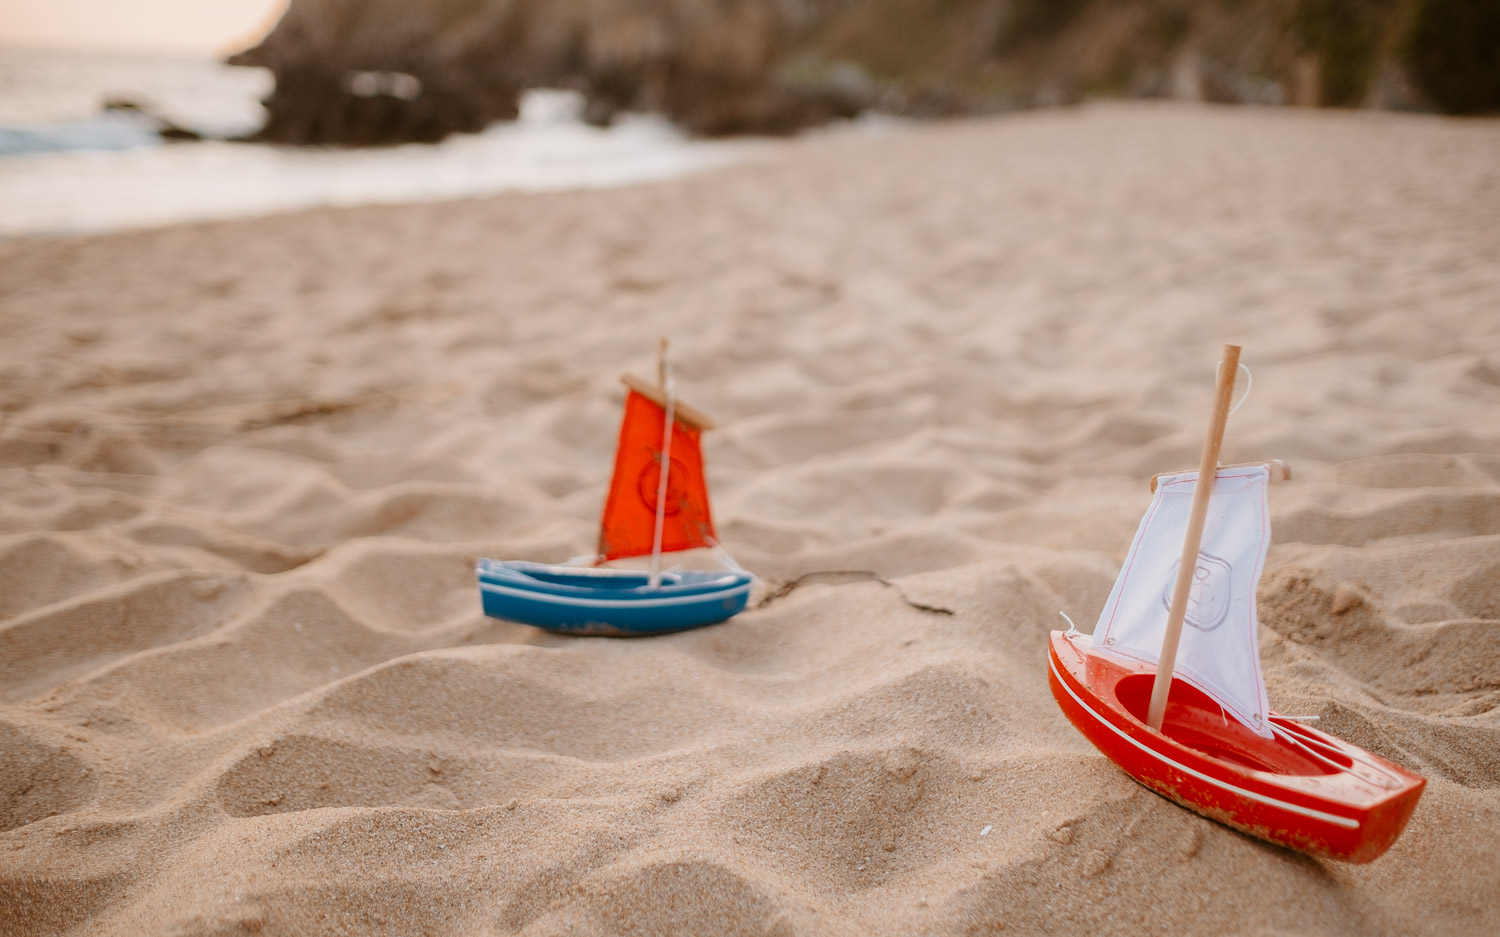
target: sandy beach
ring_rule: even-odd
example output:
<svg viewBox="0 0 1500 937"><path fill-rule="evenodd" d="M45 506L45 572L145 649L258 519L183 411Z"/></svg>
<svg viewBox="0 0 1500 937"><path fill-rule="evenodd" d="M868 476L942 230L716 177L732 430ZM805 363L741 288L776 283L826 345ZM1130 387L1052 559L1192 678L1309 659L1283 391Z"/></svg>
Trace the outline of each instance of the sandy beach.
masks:
<svg viewBox="0 0 1500 937"><path fill-rule="evenodd" d="M641 187L297 214L85 238L0 241L0 934L791 935L1143 934L1472 935L1500 932L1500 176L1500 120L1121 103L784 142L734 166ZM1270 703L1430 778L1408 830L1386 856L1364 867L1317 860L1243 836L1147 792L1097 752L1061 715L1046 687L1046 638L1065 612L1090 631L1146 505L1151 474L1195 465L1221 342L1243 343L1254 391L1230 424L1223 460L1287 459L1296 477L1271 491L1273 541L1258 599ZM718 420L704 444L720 539L761 580L747 612L723 625L653 640L568 639L481 616L472 565L478 556L558 561L593 548L628 370L648 374L657 335L671 337L682 395Z"/></svg>

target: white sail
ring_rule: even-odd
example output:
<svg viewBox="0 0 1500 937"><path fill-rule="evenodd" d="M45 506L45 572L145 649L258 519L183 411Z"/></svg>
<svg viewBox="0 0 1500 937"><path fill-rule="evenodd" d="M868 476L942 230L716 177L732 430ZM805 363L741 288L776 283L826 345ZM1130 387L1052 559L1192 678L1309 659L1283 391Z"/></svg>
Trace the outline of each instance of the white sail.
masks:
<svg viewBox="0 0 1500 937"><path fill-rule="evenodd" d="M1174 678L1184 679L1213 698L1226 712L1263 737L1271 737L1267 697L1260 666L1255 595L1269 540L1269 518L1266 493L1270 474L1267 467L1220 469L1215 480L1174 669ZM1092 647L1156 664L1159 656L1198 473L1190 472L1160 477L1156 493L1138 529L1128 555L1096 625Z"/></svg>

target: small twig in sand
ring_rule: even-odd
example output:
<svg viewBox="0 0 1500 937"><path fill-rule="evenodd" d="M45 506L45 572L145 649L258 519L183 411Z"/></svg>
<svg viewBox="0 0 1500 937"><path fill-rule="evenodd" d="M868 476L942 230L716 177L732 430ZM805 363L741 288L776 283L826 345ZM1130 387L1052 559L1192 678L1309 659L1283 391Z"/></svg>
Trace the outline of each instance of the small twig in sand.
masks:
<svg viewBox="0 0 1500 937"><path fill-rule="evenodd" d="M804 584L810 582L822 582L826 584L839 584L849 582L877 582L882 585L896 590L904 602L920 611L950 616L955 613L952 609L920 603L910 599L899 585L870 570L827 570L807 572L788 581L777 583L772 590L754 605L752 609L760 609L788 595Z"/></svg>

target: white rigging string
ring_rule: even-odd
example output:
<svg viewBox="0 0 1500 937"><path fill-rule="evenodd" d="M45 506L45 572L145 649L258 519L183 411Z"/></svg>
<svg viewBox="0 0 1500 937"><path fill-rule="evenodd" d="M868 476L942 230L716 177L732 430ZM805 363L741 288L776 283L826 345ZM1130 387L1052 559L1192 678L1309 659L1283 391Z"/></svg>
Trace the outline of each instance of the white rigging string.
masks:
<svg viewBox="0 0 1500 937"><path fill-rule="evenodd" d="M1278 725L1272 720L1270 726L1274 734L1331 768L1337 773L1344 773L1349 770L1346 766L1320 752L1311 746L1315 745L1321 749L1333 752L1378 774L1377 778L1363 778L1384 787L1393 788L1399 784L1400 778L1393 772L1360 753L1336 748L1321 740L1304 734L1300 731L1294 732L1289 727ZM1288 717L1272 717L1284 719Z"/></svg>
<svg viewBox="0 0 1500 937"><path fill-rule="evenodd" d="M1238 370L1243 371L1245 375L1245 389L1239 400L1232 406L1227 415L1233 415L1246 401L1250 395L1253 385L1253 375L1249 367L1242 363L1238 363Z"/></svg>
<svg viewBox="0 0 1500 937"><path fill-rule="evenodd" d="M730 571L740 573L746 573L755 578L753 574L749 573L740 566L722 545L711 537L706 539L715 557Z"/></svg>
<svg viewBox="0 0 1500 937"><path fill-rule="evenodd" d="M1059 615L1067 621L1069 628L1065 634L1069 639L1082 634L1078 630L1073 620L1066 612L1059 610Z"/></svg>

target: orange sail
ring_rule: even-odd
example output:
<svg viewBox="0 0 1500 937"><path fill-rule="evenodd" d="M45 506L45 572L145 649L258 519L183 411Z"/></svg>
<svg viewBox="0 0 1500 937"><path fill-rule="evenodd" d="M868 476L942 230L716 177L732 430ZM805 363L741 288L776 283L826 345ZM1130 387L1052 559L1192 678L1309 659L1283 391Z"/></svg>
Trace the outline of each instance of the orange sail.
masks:
<svg viewBox="0 0 1500 937"><path fill-rule="evenodd" d="M664 408L632 389L627 395L611 485L602 517L598 552L600 562L653 553L665 419ZM701 449L699 428L680 418L674 420L661 548L663 553L716 545Z"/></svg>

